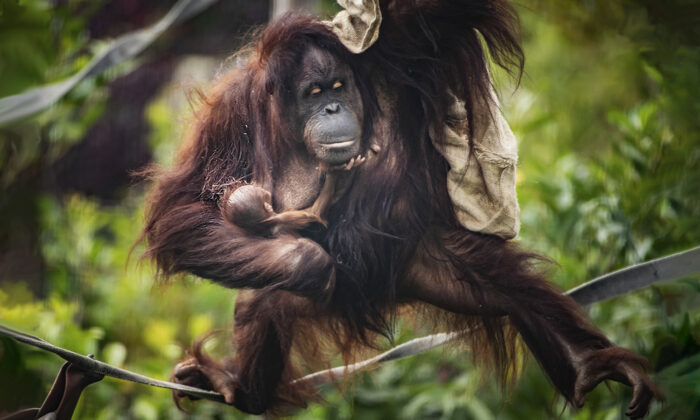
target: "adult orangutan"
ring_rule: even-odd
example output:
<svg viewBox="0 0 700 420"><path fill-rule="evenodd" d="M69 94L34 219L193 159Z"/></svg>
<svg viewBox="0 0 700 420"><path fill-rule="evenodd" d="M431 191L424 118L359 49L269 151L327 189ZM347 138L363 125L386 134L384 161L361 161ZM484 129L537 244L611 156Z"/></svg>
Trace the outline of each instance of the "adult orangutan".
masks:
<svg viewBox="0 0 700 420"><path fill-rule="evenodd" d="M308 17L289 15L269 24L247 52L245 64L223 76L205 99L194 126L173 167L158 173L149 201L145 234L149 246L147 252L165 276L186 271L233 288L241 288L235 309L234 356L221 362L211 359L197 345L191 357L176 366L174 377L178 382L216 390L239 409L251 413L276 412L290 406L302 406L315 393L307 383L291 383L316 356L325 332L346 356L355 345L371 346L377 335L389 336L398 305L418 303L454 314L454 328L470 327L469 343L476 355L489 351L502 379L512 368L516 335L522 338L558 390L571 403L581 407L587 392L608 378L632 386L634 395L627 414L634 419L645 415L657 391L642 369L648 366L643 358L616 346L595 329L572 299L560 293L537 271L538 256L501 237L467 230L458 220L447 186L452 163L444 152L450 145L441 126L463 131L476 141L481 126L491 124L493 103L482 40L497 64L522 66L522 53L514 31L517 22L513 11L505 0L419 1L381 1L382 33L373 45L361 54L351 54L327 25ZM448 119L456 106L466 115L465 122ZM305 349L292 358L292 350Z"/></svg>

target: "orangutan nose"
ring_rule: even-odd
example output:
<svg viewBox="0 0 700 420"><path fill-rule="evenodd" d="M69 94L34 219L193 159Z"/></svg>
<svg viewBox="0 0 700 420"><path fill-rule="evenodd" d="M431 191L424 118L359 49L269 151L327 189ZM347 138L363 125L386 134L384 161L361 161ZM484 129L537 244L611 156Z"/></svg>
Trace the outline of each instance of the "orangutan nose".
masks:
<svg viewBox="0 0 700 420"><path fill-rule="evenodd" d="M325 111L327 114L332 114L336 113L340 110L340 106L339 103L335 102L327 105L326 104Z"/></svg>

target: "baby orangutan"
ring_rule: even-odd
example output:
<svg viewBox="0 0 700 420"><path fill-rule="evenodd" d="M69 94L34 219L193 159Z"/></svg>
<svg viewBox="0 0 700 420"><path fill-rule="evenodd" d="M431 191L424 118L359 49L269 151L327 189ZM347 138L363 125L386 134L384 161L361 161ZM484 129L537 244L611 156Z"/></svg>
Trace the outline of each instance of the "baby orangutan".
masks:
<svg viewBox="0 0 700 420"><path fill-rule="evenodd" d="M221 212L224 219L234 225L252 232L274 236L283 233L292 233L304 228L313 223L318 223L326 227L326 221L321 217L332 197L334 188L332 177L328 175L321 193L312 206L304 210L291 210L278 213L273 210L271 193L263 188L253 185L243 185L230 192L225 200L221 204Z"/></svg>

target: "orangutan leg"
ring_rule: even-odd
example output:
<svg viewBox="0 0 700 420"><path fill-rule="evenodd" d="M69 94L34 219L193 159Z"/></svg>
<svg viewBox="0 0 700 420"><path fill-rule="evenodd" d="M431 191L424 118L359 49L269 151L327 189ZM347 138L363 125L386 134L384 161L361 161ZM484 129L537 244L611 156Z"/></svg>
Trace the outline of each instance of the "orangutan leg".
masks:
<svg viewBox="0 0 700 420"><path fill-rule="evenodd" d="M615 346L594 327L573 299L560 293L536 270L537 256L519 249L516 244L495 237L461 231L433 233L427 236L416 252L414 262L400 291L406 299L418 300L455 313L482 317L486 328L503 328L501 323L488 322L495 317L507 316L557 388L567 400L578 406L584 405L585 395L602 381L610 379L632 386L634 395L627 414L633 418L641 417L647 413L651 399L661 397L653 384L640 368L648 368L648 361L627 350ZM499 336L497 332L486 336Z"/></svg>
<svg viewBox="0 0 700 420"><path fill-rule="evenodd" d="M289 355L296 321L300 318L308 317L316 309L310 300L282 291L267 293L255 290L244 290L239 292L235 310L234 344L235 350L234 357L218 361L205 354L196 345L192 356L181 362L174 369L173 377L177 382L206 389L212 389L224 395L226 402L247 413L260 414L275 408L280 404L303 406L309 390L292 388L286 374L290 362ZM284 402L279 399L281 391L284 395ZM175 397L183 397L177 393Z"/></svg>

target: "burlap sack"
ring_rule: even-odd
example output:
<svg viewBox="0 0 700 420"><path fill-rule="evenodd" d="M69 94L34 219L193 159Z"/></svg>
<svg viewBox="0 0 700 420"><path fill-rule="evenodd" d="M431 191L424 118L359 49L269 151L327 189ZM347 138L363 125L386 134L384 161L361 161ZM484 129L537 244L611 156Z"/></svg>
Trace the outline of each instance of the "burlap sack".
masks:
<svg viewBox="0 0 700 420"><path fill-rule="evenodd" d="M475 139L473 150L469 150L466 113L463 104L456 100L450 111L445 129L445 148L436 147L449 163L450 169L447 178L448 190L457 215L463 226L470 230L495 235L507 239L515 237L520 229L519 209L516 192L516 184L517 142L510 128L498 109L498 103L494 94L492 110L485 109L476 116L476 121L488 123L477 124L474 135Z"/></svg>
<svg viewBox="0 0 700 420"><path fill-rule="evenodd" d="M361 53L375 42L379 34L379 29L381 22L381 15L378 0L337 0L338 4L345 9L335 16L331 23L333 30L339 37L345 46L353 53Z"/></svg>

